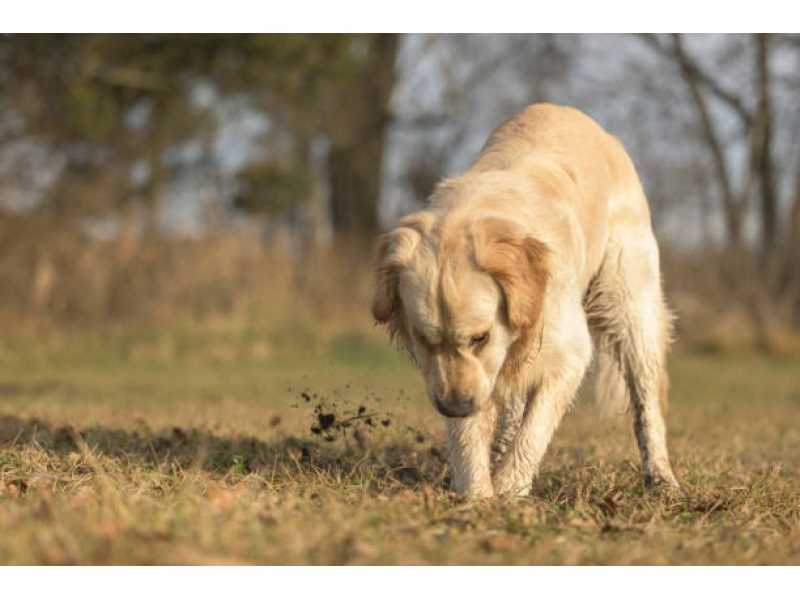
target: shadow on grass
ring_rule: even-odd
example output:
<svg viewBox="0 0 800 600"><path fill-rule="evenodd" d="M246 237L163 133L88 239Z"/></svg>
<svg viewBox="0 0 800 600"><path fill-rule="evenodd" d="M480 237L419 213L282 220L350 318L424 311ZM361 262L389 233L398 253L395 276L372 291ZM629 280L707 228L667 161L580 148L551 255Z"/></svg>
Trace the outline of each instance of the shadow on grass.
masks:
<svg viewBox="0 0 800 600"><path fill-rule="evenodd" d="M95 426L78 429L68 426L56 426L42 419L24 419L11 415L0 415L0 459L9 460L1 454L34 451L74 464L74 456L89 451L104 468L115 468L102 460L116 461L124 468L139 468L170 472L176 469L199 469L211 475L233 481L253 473L276 485L313 482L315 478L336 485L353 484L378 495L427 486L444 493L449 487L446 465L440 449L416 433L395 435L389 443L357 443L353 436L328 442L321 436L316 440L285 435L276 430L265 439L249 436L220 436L204 429L172 427L153 431L144 426L130 429ZM704 475L699 482L684 481L684 493L673 497L644 489L639 468L635 461L626 460L602 474L589 462L555 459L534 483L532 497L524 499L519 506L532 503L544 509L546 517L558 523L577 514L600 525L602 532L643 531L655 516L684 525L728 514L739 518L751 514L780 523L796 520L797 490L795 481L768 467L737 473L735 478L698 464L689 470ZM92 472L92 460L83 460L80 468Z"/></svg>
<svg viewBox="0 0 800 600"><path fill-rule="evenodd" d="M383 489L387 486L415 487L426 484L440 488L446 487L445 464L440 451L418 437L383 445L339 439L332 443L277 434L270 441L250 436L219 436L203 429L174 427L153 431L145 427L135 430L95 426L79 429L68 426L55 426L41 419L23 419L10 415L0 415L0 450L35 448L48 454L65 458L88 448L95 457L116 459L126 464L134 463L149 468L199 468L214 475L236 477L256 473L276 482L304 473L331 477L337 480L352 478L378 485Z"/></svg>

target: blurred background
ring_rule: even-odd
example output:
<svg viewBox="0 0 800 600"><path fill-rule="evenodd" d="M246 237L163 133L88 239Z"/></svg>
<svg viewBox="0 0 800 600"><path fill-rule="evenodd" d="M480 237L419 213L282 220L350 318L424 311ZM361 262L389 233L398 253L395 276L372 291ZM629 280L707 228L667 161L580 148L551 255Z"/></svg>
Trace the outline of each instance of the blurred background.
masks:
<svg viewBox="0 0 800 600"><path fill-rule="evenodd" d="M582 563L599 564L795 564L800 556L800 380L800 35L0 35L0 532L0 563L19 564L427 564ZM677 316L677 344L669 363L672 386L668 441L676 473L688 495L683 499L645 497L630 418L599 419L593 410L571 411L557 433L529 503L463 506L448 498L441 421L427 401L421 376L370 317L375 237L406 213L423 207L438 178L466 170L493 128L537 100L576 106L622 139L637 166L652 206L669 302Z"/></svg>
<svg viewBox="0 0 800 600"><path fill-rule="evenodd" d="M206 351L210 360L267 359L291 344L304 354L332 344L343 353L379 336L368 315L374 237L400 216L422 206L438 178L465 170L491 130L530 102L549 101L581 108L622 139L637 165L652 206L669 299L678 316L679 344L712 351L797 352L800 324L800 34L737 35L290 35L0 35L0 332L0 359L20 338L70 347L64 340L75 333L137 331L139 338L121 337L119 353L127 358L166 359ZM168 332L177 331L227 332L224 343L192 344Z"/></svg>

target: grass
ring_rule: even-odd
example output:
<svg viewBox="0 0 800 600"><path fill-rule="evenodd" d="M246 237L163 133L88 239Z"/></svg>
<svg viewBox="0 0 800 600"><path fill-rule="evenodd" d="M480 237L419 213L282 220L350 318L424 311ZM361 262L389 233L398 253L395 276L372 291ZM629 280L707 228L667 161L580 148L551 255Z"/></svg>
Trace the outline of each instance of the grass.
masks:
<svg viewBox="0 0 800 600"><path fill-rule="evenodd" d="M600 420L589 402L579 401L556 435L530 500L461 503L447 491L447 472L440 453L440 421L424 399L421 382L409 363L380 337L347 335L320 341L307 325L303 345L291 347L281 336L250 331L175 331L7 338L0 341L0 560L4 564L173 564L178 563L373 564L798 564L800 560L800 384L796 362L748 355L677 354L671 362L673 393L669 419L671 452L686 497L670 499L643 490L629 418Z"/></svg>

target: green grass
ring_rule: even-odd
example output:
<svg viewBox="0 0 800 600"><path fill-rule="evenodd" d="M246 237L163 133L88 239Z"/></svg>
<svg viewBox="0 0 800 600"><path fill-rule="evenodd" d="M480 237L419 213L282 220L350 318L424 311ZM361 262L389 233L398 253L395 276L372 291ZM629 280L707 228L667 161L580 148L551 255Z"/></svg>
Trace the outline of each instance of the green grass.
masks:
<svg viewBox="0 0 800 600"><path fill-rule="evenodd" d="M629 418L601 420L589 402L578 402L557 433L530 500L461 503L447 491L439 419L425 401L421 381L406 359L380 337L346 335L322 341L308 325L301 345L276 332L184 331L51 336L0 340L0 563L95 563L443 564L796 564L800 562L800 371L795 360L751 356L675 355L671 363L673 390L669 420L671 449L676 473L686 491L684 498L666 498L643 490ZM313 407L321 403L323 413L354 424L330 442L310 430L321 421Z"/></svg>

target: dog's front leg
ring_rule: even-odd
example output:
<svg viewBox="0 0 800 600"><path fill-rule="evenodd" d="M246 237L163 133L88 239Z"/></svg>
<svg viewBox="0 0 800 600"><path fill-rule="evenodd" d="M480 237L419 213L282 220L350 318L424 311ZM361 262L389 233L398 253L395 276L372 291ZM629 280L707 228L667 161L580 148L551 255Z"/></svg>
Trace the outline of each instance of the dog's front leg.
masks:
<svg viewBox="0 0 800 600"><path fill-rule="evenodd" d="M541 357L542 365L546 365L546 371L530 397L518 431L506 454L499 463L493 476L495 494L510 495L528 495L533 479L538 473L541 461L556 429L575 395L591 359L591 341L585 323L578 314L572 321L571 342L561 347L551 347L546 355Z"/></svg>
<svg viewBox="0 0 800 600"><path fill-rule="evenodd" d="M494 430L494 408L488 408L471 417L446 419L447 435L447 452L451 475L452 488L460 496L468 498L483 498L493 496L493 490L490 463L491 444Z"/></svg>
<svg viewBox="0 0 800 600"><path fill-rule="evenodd" d="M491 465L493 470L499 466L513 444L522 423L526 405L526 399L517 395L507 395L496 403L498 413L491 454Z"/></svg>
<svg viewBox="0 0 800 600"><path fill-rule="evenodd" d="M531 400L521 426L511 446L499 464L493 478L495 493L502 495L527 495L530 491L533 479L538 473L541 461L559 423L570 404L582 378L582 374L573 373L566 377L562 376L559 381L541 387Z"/></svg>

